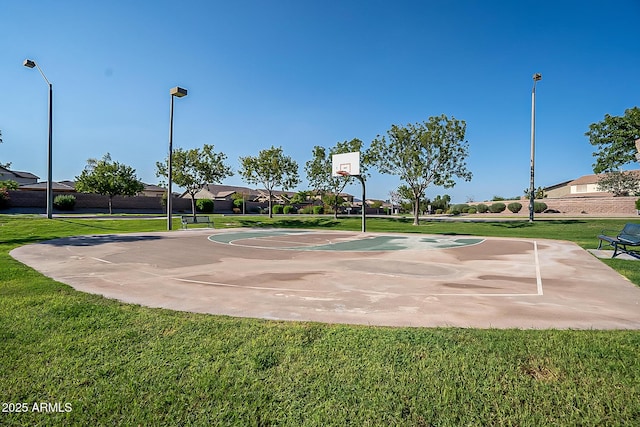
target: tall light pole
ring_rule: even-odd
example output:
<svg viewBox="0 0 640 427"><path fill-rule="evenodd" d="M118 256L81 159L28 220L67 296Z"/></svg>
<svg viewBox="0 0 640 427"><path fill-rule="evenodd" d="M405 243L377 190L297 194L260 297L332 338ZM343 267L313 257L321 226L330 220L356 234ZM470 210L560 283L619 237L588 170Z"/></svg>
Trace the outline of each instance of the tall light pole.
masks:
<svg viewBox="0 0 640 427"><path fill-rule="evenodd" d="M172 147L173 133L173 117L174 97L183 97L187 95L187 90L176 86L170 90L171 99L170 110L170 123L169 142L168 165L168 183L167 206L167 229L172 231L172 155L173 151Z"/></svg>
<svg viewBox="0 0 640 427"><path fill-rule="evenodd" d="M530 167L530 187L529 191L530 193L529 216L529 222L534 222L535 185L534 187L535 153L535 96L536 82L542 80L542 75L539 73L535 73L533 76L532 101L531 122L531 144Z"/></svg>
<svg viewBox="0 0 640 427"><path fill-rule="evenodd" d="M39 71L49 87L49 97L48 132L48 157L47 180L47 185L46 194L47 200L46 211L48 220L52 218L53 202L52 172L52 98L53 96L52 85L48 80L42 70L35 61L26 58L23 63L24 67L32 68L36 67Z"/></svg>

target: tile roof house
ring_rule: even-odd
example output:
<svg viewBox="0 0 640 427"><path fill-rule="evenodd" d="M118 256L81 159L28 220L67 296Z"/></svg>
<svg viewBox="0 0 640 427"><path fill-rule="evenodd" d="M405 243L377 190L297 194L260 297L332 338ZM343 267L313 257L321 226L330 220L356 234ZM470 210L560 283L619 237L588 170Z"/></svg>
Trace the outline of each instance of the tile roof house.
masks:
<svg viewBox="0 0 640 427"><path fill-rule="evenodd" d="M64 181L54 182L52 186L54 192L59 193L76 193L75 181L65 180ZM162 197L167 191L163 188L155 185L144 184L144 190L138 195L142 196L153 197ZM19 190L24 191L46 191L47 185L47 181L37 183L20 185Z"/></svg>
<svg viewBox="0 0 640 427"><path fill-rule="evenodd" d="M244 194L249 199L253 200L259 196L259 192L246 187L224 185L212 184L206 184L202 189L195 194L196 199L226 200L232 200L232 196L235 194ZM190 198L189 193L185 192L179 197L186 198Z"/></svg>
<svg viewBox="0 0 640 427"><path fill-rule="evenodd" d="M74 183L70 181L64 181L60 182L52 182L52 188L54 192L58 193L62 192L67 193L74 193L76 192ZM17 190L24 191L47 191L47 181L37 183L21 185Z"/></svg>
<svg viewBox="0 0 640 427"><path fill-rule="evenodd" d="M598 184L605 174L593 174L589 175L585 175L574 180L568 181L544 188L544 191L548 198L577 197L590 197L611 195L608 192L600 190ZM640 170L635 170L633 171L628 171L636 175L640 178Z"/></svg>
<svg viewBox="0 0 640 427"><path fill-rule="evenodd" d="M34 184L38 182L39 177L31 173L27 172L17 171L13 171L6 168L0 167L0 181L11 180L16 182L21 185L26 184Z"/></svg>

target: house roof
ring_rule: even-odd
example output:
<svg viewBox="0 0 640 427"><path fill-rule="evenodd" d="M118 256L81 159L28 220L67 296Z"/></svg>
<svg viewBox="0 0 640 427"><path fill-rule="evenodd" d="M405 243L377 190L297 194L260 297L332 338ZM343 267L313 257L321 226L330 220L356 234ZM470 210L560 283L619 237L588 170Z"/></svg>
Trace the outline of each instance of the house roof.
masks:
<svg viewBox="0 0 640 427"><path fill-rule="evenodd" d="M19 171L12 171L17 177L31 179L39 179L39 177L29 172Z"/></svg>
<svg viewBox="0 0 640 427"><path fill-rule="evenodd" d="M16 171L1 167L0 166L0 170L5 171L15 176L15 177L27 179L39 179L39 177L29 172L20 171Z"/></svg>
<svg viewBox="0 0 640 427"><path fill-rule="evenodd" d="M591 175L585 175L567 183L567 185L571 186L576 185L580 185L593 184L598 183L602 176L593 174Z"/></svg>
<svg viewBox="0 0 640 427"><path fill-rule="evenodd" d="M144 184L143 182L144 186L144 190L142 191L150 191L165 192L166 190L166 189L157 185L151 184Z"/></svg>
<svg viewBox="0 0 640 427"><path fill-rule="evenodd" d="M36 191L43 191L47 189L47 182L38 182L40 183L20 185L19 190ZM72 185L68 185L69 181L65 182L52 182L52 189L55 191L75 191L75 187Z"/></svg>
<svg viewBox="0 0 640 427"><path fill-rule="evenodd" d="M565 187L571 183L572 181L573 180L569 180L559 183L555 184L544 188L545 191L549 191L555 189Z"/></svg>
<svg viewBox="0 0 640 427"><path fill-rule="evenodd" d="M596 184L607 174L605 173L601 174L597 174L585 175L574 180L569 182L567 185L571 186L575 185L579 185ZM640 170L633 170L624 172L629 172L635 175L640 179Z"/></svg>

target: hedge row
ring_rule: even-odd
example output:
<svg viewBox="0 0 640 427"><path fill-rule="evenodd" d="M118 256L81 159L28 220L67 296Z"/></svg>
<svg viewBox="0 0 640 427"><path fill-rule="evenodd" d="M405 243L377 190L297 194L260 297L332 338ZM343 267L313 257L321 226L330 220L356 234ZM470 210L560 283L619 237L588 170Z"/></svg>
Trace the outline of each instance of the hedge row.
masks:
<svg viewBox="0 0 640 427"><path fill-rule="evenodd" d="M512 202L507 205L501 202L495 202L494 204L488 205L480 203L480 204L473 206L466 204L459 204L453 205L449 208L448 213L454 215L458 215L462 213L474 214L475 213L484 213L488 212L493 213L501 213L507 209L514 214L520 212L524 206L518 202ZM541 213L547 210L547 205L542 202L534 202L534 213ZM443 210L437 210L435 214L441 214Z"/></svg>

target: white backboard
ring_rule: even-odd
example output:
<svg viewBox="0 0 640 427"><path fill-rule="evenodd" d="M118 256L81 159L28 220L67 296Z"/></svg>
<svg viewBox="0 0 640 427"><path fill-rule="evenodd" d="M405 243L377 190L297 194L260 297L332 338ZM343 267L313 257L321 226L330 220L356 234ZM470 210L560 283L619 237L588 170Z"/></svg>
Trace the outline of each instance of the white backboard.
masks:
<svg viewBox="0 0 640 427"><path fill-rule="evenodd" d="M332 155L332 177L340 176L339 171L347 172L350 175L360 175L360 152L353 152L349 153L345 153Z"/></svg>

